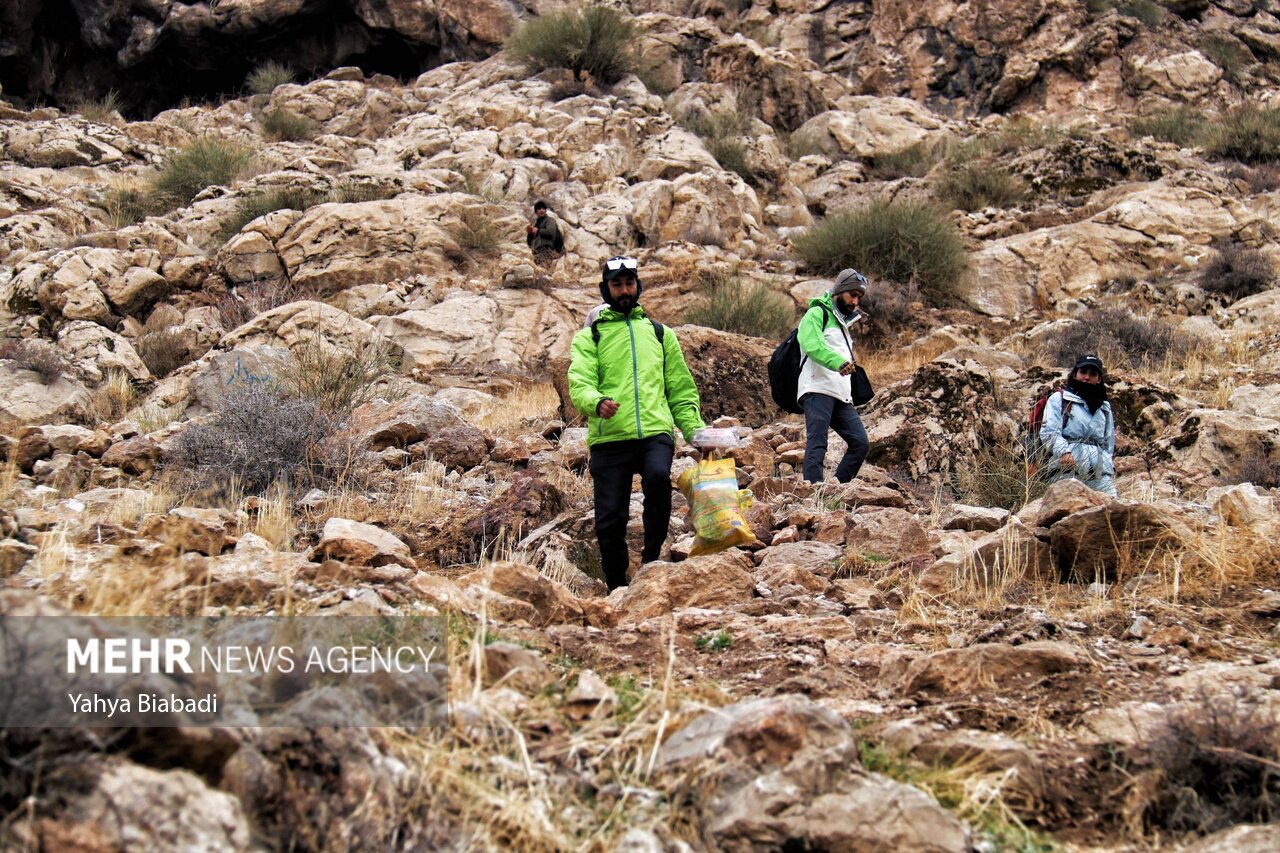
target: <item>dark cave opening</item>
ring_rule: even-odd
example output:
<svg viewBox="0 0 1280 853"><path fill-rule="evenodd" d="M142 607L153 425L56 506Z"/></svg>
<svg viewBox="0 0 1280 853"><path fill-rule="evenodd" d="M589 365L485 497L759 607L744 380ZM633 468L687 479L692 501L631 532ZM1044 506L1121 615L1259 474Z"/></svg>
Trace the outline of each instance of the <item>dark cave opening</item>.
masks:
<svg viewBox="0 0 1280 853"><path fill-rule="evenodd" d="M370 28L346 7L317 4L307 14L296 16L283 25L242 39L210 29L189 37L163 36L142 61L124 69L116 62L115 47L97 50L85 44L69 0L52 0L35 20L28 51L0 57L0 81L5 97L21 107L52 106L71 110L80 102L102 100L113 91L127 119L146 119L164 110L194 103L215 103L247 94L246 79L255 68L271 60L293 68L298 82L314 79L337 67L356 66L367 76L381 73L406 82L446 61L442 45L413 41L394 31Z"/></svg>

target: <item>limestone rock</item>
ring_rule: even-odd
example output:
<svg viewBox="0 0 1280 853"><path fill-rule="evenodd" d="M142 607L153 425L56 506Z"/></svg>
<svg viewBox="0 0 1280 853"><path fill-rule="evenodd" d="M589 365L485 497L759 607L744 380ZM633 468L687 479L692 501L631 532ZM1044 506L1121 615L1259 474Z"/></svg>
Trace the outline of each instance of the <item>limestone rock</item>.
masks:
<svg viewBox="0 0 1280 853"><path fill-rule="evenodd" d="M234 530L234 519L226 510L186 507L178 507L163 515L152 515L139 526L138 535L164 542L172 546L180 552L194 551L208 556L217 556L224 548L229 534Z"/></svg>
<svg viewBox="0 0 1280 853"><path fill-rule="evenodd" d="M1106 501L1106 496L1088 487L1081 481L1071 478L1052 483L1041 498L1028 504L1018 513L1018 517L1034 527L1048 528L1065 517L1080 511L1104 505Z"/></svg>
<svg viewBox="0 0 1280 853"><path fill-rule="evenodd" d="M6 389L3 401L0 401L0 412L7 419L17 423L46 423L85 418L92 404L92 395L77 379L62 374L49 384L37 372L17 368L12 362L0 361L0 384Z"/></svg>
<svg viewBox="0 0 1280 853"><path fill-rule="evenodd" d="M395 564L412 568L416 566L407 545L392 534L376 526L346 519L333 517L326 521L319 542L312 551L312 559L333 557L354 565L367 566L380 566Z"/></svg>
<svg viewBox="0 0 1280 853"><path fill-rule="evenodd" d="M947 517L943 524L943 529L949 530L980 531L994 531L1000 529L1009 516L1009 511L1001 508L971 506L956 504L951 507Z"/></svg>
<svg viewBox="0 0 1280 853"><path fill-rule="evenodd" d="M796 567L828 581L832 578L843 556L840 545L809 541L775 545L760 551L759 571L769 572L785 567Z"/></svg>
<svg viewBox="0 0 1280 853"><path fill-rule="evenodd" d="M699 391L702 410L708 417L725 415L735 417L745 425L755 427L769 423L778 416L769 394L766 364L776 343L731 334L699 326L684 325L674 329Z"/></svg>
<svg viewBox="0 0 1280 853"><path fill-rule="evenodd" d="M44 849L181 849L233 853L251 848L252 834L240 803L234 795L209 788L197 775L185 770L160 771L114 760L101 772L90 791L70 797L60 818L42 818L29 827Z"/></svg>
<svg viewBox="0 0 1280 853"><path fill-rule="evenodd" d="M537 625L547 625L585 622L585 612L580 602L562 585L542 575L536 569L523 564L503 561L489 564L458 579L458 584L465 589L473 589L485 593L491 592L527 605L531 616L530 621Z"/></svg>
<svg viewBox="0 0 1280 853"><path fill-rule="evenodd" d="M1156 461L1174 460L1185 470L1218 478L1239 480L1250 470L1245 463L1263 467L1280 465L1280 421L1235 412L1212 409L1198 409L1189 413L1171 430L1156 441L1150 451Z"/></svg>
<svg viewBox="0 0 1280 853"><path fill-rule="evenodd" d="M404 447L440 434L446 430L474 430L473 443L479 436L479 431L464 421L456 408L451 404L419 394L413 394L391 405L369 404L367 412L370 420L375 424L366 435L364 441L371 450L380 451L388 447Z"/></svg>
<svg viewBox="0 0 1280 853"><path fill-rule="evenodd" d="M887 662L881 669L880 682L908 696L926 690L936 690L945 695L957 695L999 685L1003 687L1020 680L1039 678L1056 673L1088 670L1093 667L1085 653L1069 643L1054 641L1036 641L1017 646L1000 643L991 643L924 654L910 659L900 658Z"/></svg>
<svg viewBox="0 0 1280 853"><path fill-rule="evenodd" d="M871 555L892 561L930 552L928 533L914 514L902 509L886 508L860 510L854 517L852 526L845 540L845 554L847 559L865 558Z"/></svg>
<svg viewBox="0 0 1280 853"><path fill-rule="evenodd" d="M688 607L719 608L744 603L754 595L755 581L751 573L752 561L748 555L735 548L719 554L695 557L679 563L652 562L638 570L627 587L610 599L623 621L633 623L667 615L675 610Z"/></svg>
<svg viewBox="0 0 1280 853"><path fill-rule="evenodd" d="M1199 840L1184 849L1184 853L1268 853L1280 848L1280 825L1273 824L1241 825L1222 830Z"/></svg>
<svg viewBox="0 0 1280 853"><path fill-rule="evenodd" d="M986 533L964 550L947 554L930 566L921 578L922 585L929 590L940 591L958 586L989 587L1003 585L1020 578L1044 579L1057 579L1049 544L1040 540L1024 523L1015 518L999 530Z"/></svg>
<svg viewBox="0 0 1280 853"><path fill-rule="evenodd" d="M1114 577L1122 560L1144 566L1153 554L1179 550L1187 543L1194 541L1195 529L1184 519L1165 509L1142 503L1113 499L1101 506L1076 512L1056 523L1050 530L1052 554L1063 577L1087 581Z"/></svg>
<svg viewBox="0 0 1280 853"><path fill-rule="evenodd" d="M136 437L113 443L102 456L102 465L119 468L126 473L138 475L153 471L160 456L160 446L147 436L136 436Z"/></svg>
<svg viewBox="0 0 1280 853"><path fill-rule="evenodd" d="M549 670L537 652L509 642L495 642L484 646L484 669L486 686L498 683L509 684L523 690L537 690L543 685L549 676Z"/></svg>
<svg viewBox="0 0 1280 853"><path fill-rule="evenodd" d="M760 118L771 126L788 131L796 130L809 119L833 106L833 101L820 82L822 76L808 62L776 49L764 48L737 33L732 38L718 42L706 52L703 60L708 80L743 85Z"/></svg>
<svg viewBox="0 0 1280 853"><path fill-rule="evenodd" d="M939 135L945 126L938 117L915 101L905 98L883 98L861 97L843 99L840 110L824 112L808 120L796 131L796 135L815 143L829 156L853 156L866 159L896 153Z"/></svg>
<svg viewBox="0 0 1280 853"><path fill-rule="evenodd" d="M1280 515L1277 511L1275 499L1261 494L1253 484L1247 483L1234 486L1213 488L1206 491L1205 500L1223 522L1231 526L1253 531L1262 535L1274 534L1280 524Z"/></svg>

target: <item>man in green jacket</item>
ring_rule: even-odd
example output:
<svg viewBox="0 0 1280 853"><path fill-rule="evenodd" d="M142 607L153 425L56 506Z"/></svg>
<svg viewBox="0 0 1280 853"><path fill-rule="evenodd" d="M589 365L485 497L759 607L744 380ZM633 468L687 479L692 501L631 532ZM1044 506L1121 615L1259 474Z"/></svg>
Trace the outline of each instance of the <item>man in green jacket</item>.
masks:
<svg viewBox="0 0 1280 853"><path fill-rule="evenodd" d="M596 534L604 573L610 590L626 585L629 561L626 539L633 475L640 474L644 498L642 563L658 559L669 528L672 498L671 469L675 449L674 426L678 424L686 441L692 442L695 431L703 429L698 392L674 332L649 319L637 302L642 291L635 258L613 257L604 264L600 292L607 306L590 326L578 332L573 339L568 374L570 397L575 407L588 418L589 469L593 480Z"/></svg>

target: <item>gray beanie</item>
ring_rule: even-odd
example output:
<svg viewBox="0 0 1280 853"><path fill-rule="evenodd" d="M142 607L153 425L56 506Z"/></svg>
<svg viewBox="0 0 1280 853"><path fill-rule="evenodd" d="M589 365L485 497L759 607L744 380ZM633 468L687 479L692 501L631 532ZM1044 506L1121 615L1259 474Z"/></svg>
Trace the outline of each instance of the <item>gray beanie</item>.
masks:
<svg viewBox="0 0 1280 853"><path fill-rule="evenodd" d="M852 268L842 270L837 276L834 284L830 291L832 296L847 292L857 292L865 294L869 284L867 278Z"/></svg>

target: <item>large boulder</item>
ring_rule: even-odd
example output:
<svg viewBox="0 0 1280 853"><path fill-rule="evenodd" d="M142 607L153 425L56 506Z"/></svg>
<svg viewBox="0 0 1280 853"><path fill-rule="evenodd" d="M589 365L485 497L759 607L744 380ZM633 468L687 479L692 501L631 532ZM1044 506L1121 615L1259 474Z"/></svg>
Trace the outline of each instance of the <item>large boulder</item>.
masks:
<svg viewBox="0 0 1280 853"><path fill-rule="evenodd" d="M582 605L564 586L539 573L535 568L521 563L503 561L488 564L459 578L457 583L466 590L474 590L482 596L495 595L500 606L494 609L501 613L501 602L503 598L523 603L532 617L527 620L536 625L547 625L585 622L586 614Z"/></svg>
<svg viewBox="0 0 1280 853"><path fill-rule="evenodd" d="M1173 428L1162 435L1149 449L1151 460L1161 463L1173 462L1189 476L1202 481L1240 480L1280 469L1280 421L1237 412L1212 409L1198 409L1189 413Z"/></svg>
<svg viewBox="0 0 1280 853"><path fill-rule="evenodd" d="M969 849L968 833L963 824L920 791L859 769L856 744L846 724L833 712L803 697L787 695L746 701L705 713L671 736L658 753L657 767L696 780L675 795L695 794L705 798L698 810L705 834L716 849L751 851L786 849L964 851Z"/></svg>
<svg viewBox="0 0 1280 853"><path fill-rule="evenodd" d="M1128 571L1147 566L1153 557L1182 550L1197 539L1197 528L1185 518L1171 510L1140 502L1112 499L1101 506L1079 511L1057 522L1050 528L1051 548L1062 578L1086 581L1117 578L1120 571Z"/></svg>
<svg viewBox="0 0 1280 853"><path fill-rule="evenodd" d="M770 126L786 131L794 131L810 118L834 106L832 95L840 92L824 84L824 77L806 57L800 58L775 48L765 48L737 33L731 38L718 42L704 53L703 62L708 81L728 83L742 87L755 112Z"/></svg>
<svg viewBox="0 0 1280 853"><path fill-rule="evenodd" d="M92 394L78 380L62 374L52 382L47 382L38 372L21 368L8 361L0 361L0 384L6 389L3 401L0 405L0 419L19 424L42 423L85 419L93 404Z"/></svg>
<svg viewBox="0 0 1280 853"><path fill-rule="evenodd" d="M834 158L849 156L866 159L892 154L939 136L945 128L943 121L925 107L908 98L885 98L859 97L843 99L840 110L824 112L810 119L796 131L796 135L817 146Z"/></svg>
<svg viewBox="0 0 1280 853"><path fill-rule="evenodd" d="M700 395L701 408L705 419L730 415L749 427L758 427L770 423L778 417L778 411L770 396L767 373L768 361L776 342L741 336L699 326L683 325L675 330Z"/></svg>
<svg viewBox="0 0 1280 853"><path fill-rule="evenodd" d="M623 621L633 623L667 615L678 609L691 607L708 608L722 608L747 602L754 596L755 580L752 574L753 562L748 554L735 549L717 554L695 557L679 563L653 562L639 569L627 587L610 599Z"/></svg>
<svg viewBox="0 0 1280 853"><path fill-rule="evenodd" d="M336 558L344 562L355 565L379 566L394 564L413 568L415 563L407 545L393 534L374 525L333 517L326 521L319 541L312 552L312 559Z"/></svg>

